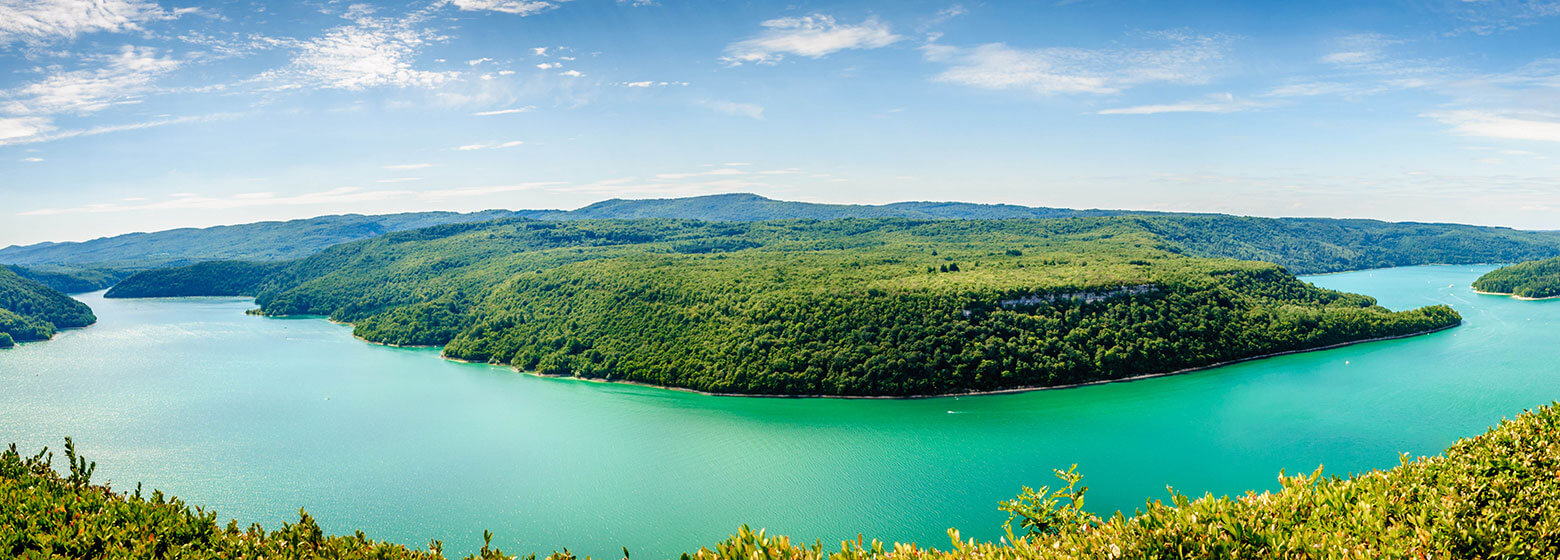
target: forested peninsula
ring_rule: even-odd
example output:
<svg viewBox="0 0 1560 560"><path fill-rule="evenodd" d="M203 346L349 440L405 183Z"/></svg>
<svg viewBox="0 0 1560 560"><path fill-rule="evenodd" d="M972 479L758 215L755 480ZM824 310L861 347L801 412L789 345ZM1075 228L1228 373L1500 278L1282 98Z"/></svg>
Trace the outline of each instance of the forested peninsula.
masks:
<svg viewBox="0 0 1560 560"><path fill-rule="evenodd" d="M1458 441L1439 456L1408 460L1396 467L1336 479L1320 472L1279 477L1281 489L1234 497L1191 497L1171 490L1167 501L1152 500L1133 513L1102 517L1088 511L1080 473L1060 470L1054 487L1026 488L1014 499L994 505L1011 516L999 543L963 539L955 528L944 548L857 540L827 546L741 527L729 540L680 556L684 560L972 560L1156 558L1202 559L1383 558L1560 558L1560 540L1555 539L1555 521L1560 514L1560 411L1552 404L1502 423L1483 435ZM329 536L307 512L296 522L268 531L256 524L241 529L236 520L219 526L217 514L154 491L125 493L91 482L97 464L80 457L67 439L64 468L57 468L46 451L24 455L14 445L0 454L0 550L18 558L158 558L172 556L207 559L323 558L443 560L442 542L421 550L371 539L360 531L351 536ZM484 531L485 545L468 559L515 560L492 545L492 534ZM576 560L566 549L547 556L545 560ZM635 543L607 543L607 547L623 545L627 560Z"/></svg>
<svg viewBox="0 0 1560 560"><path fill-rule="evenodd" d="M8 348L19 342L46 340L52 337L58 329L83 327L96 322L96 318L88 306L38 282L20 276L9 269L0 266L0 348Z"/></svg>
<svg viewBox="0 0 1560 560"><path fill-rule="evenodd" d="M187 295L254 295L262 315L323 315L355 325L355 334L368 341L401 345L443 345L446 357L514 366L528 372L749 395L924 396L1067 385L1171 372L1259 356L1442 329L1460 323L1457 313L1444 305L1392 313L1369 297L1314 288L1272 263L1186 256L1186 250L1155 232L1151 218L1101 217L1027 220L851 219L826 221L720 222L663 219L554 221L511 219L425 228L332 247L312 257L279 264L219 263L140 273L111 290L108 297ZM1189 231L1220 231L1194 223Z"/></svg>
<svg viewBox="0 0 1560 560"><path fill-rule="evenodd" d="M1505 267L1492 271L1480 277L1472 286L1477 290L1488 294L1509 295L1522 299L1544 299L1560 297L1560 258L1526 262Z"/></svg>

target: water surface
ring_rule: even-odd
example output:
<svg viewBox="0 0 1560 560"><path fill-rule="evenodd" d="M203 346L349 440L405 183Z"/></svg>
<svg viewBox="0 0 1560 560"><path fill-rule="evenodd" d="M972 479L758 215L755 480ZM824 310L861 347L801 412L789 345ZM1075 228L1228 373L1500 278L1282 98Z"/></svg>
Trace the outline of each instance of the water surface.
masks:
<svg viewBox="0 0 1560 560"><path fill-rule="evenodd" d="M501 368L441 361L436 351L378 347L352 339L348 327L316 319L273 319L243 315L253 303L240 299L104 300L98 294L82 296L100 318L99 325L0 353L0 438L34 450L71 434L105 478L124 490L143 482L242 521L275 526L305 507L333 532L364 531L377 538L415 545L442 539L451 551L475 549L485 528L510 553L562 549L614 558L625 545L639 558L665 557L719 541L743 522L806 540L836 541L857 535L946 547L946 528L956 526L968 537L995 538L1004 517L995 506L1025 485L1051 484L1051 470L1077 463L1086 478L1089 508L1104 514L1166 496L1166 484L1195 495L1275 488L1279 469L1308 472L1320 464L1337 474L1394 466L1400 453L1431 454L1522 410L1560 398L1560 301L1530 302L1474 294L1468 284L1492 267L1436 266L1308 277L1316 285L1374 295L1394 310L1446 302L1465 315L1464 327L1420 337L1275 358L1186 375L1075 389L994 396L898 401L712 397L650 388L535 378Z"/></svg>

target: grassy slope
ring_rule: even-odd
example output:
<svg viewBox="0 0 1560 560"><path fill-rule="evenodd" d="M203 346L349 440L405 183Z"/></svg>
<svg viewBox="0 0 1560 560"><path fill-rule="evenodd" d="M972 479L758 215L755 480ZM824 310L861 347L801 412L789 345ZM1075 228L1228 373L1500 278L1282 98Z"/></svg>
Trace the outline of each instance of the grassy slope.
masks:
<svg viewBox="0 0 1560 560"><path fill-rule="evenodd" d="M450 357L507 364L539 373L632 381L716 392L758 394L919 395L1059 385L1172 371L1271 353L1416 332L1457 324L1457 314L1443 307L1396 313L1374 306L1373 299L1312 288L1272 264L1179 256L1131 218L973 221L861 220L719 223L671 220L541 222L518 220L434 227L343 245L283 267L249 289L267 315L318 314L357 324L356 334L373 342L443 346ZM140 274L109 293L115 297L165 295L167 286L201 285L201 269L191 267ZM1029 295L1101 291L1150 284L1154 292L1089 304L1002 306L999 302ZM205 274L227 294L245 292L226 283L241 274Z"/></svg>
<svg viewBox="0 0 1560 560"><path fill-rule="evenodd" d="M1547 298L1560 296L1560 258L1526 262L1501 268L1490 272L1479 278L1473 285L1478 290L1491 293L1508 294L1525 298Z"/></svg>
<svg viewBox="0 0 1560 560"><path fill-rule="evenodd" d="M6 268L0 266L0 332L8 335L6 340L23 341L45 340L53 336L57 329L83 327L96 322L96 318L88 306L42 284L20 276Z"/></svg>
<svg viewBox="0 0 1560 560"><path fill-rule="evenodd" d="M950 560L1151 558L1170 559L1251 559L1484 558L1551 559L1560 555L1560 416L1552 404L1505 422L1485 434L1456 443L1441 456L1407 460L1396 468L1339 479L1314 474L1280 478L1283 489L1231 498L1207 496L1195 499L1172 493L1169 502L1152 501L1132 516L1101 519L1084 511L1075 478L1058 490L1027 491L1001 507L1015 514L1003 543L961 541L953 529L946 550L846 541L837 549L794 545L789 539L741 528L731 539L684 557L702 560L750 560L756 558L802 560L946 559ZM77 457L67 444L68 474L55 473L44 454L22 456L13 449L0 455L0 553L17 558L318 558L437 559L443 555L370 540L362 532L350 537L329 537L302 511L300 522L268 532L255 525L241 531L235 522L219 527L216 515L154 492L149 498L90 485L91 464ZM510 558L499 551L483 548L482 558ZM551 560L573 558L555 553Z"/></svg>

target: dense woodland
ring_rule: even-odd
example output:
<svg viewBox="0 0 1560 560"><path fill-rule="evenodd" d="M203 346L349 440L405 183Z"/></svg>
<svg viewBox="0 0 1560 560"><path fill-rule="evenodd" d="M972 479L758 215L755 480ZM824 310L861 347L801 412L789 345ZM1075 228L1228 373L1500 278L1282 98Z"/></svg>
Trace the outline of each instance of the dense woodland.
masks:
<svg viewBox="0 0 1560 560"><path fill-rule="evenodd" d="M47 265L29 268L13 265L3 266L21 276L38 282L58 291L68 294L85 293L104 289L114 285L130 274L124 271L53 265Z"/></svg>
<svg viewBox="0 0 1560 560"><path fill-rule="evenodd" d="M1490 272L1480 277L1473 285L1476 290L1490 293L1514 295L1518 297L1535 299L1560 297L1560 258L1526 262L1501 268Z"/></svg>
<svg viewBox="0 0 1560 560"><path fill-rule="evenodd" d="M1560 256L1560 232L1538 232L1449 224L1392 223L1368 220L1246 218L1226 215L1071 209L951 202L904 202L881 205L822 204L773 200L750 194L724 194L674 199L608 200L574 210L496 210L467 214L432 212L370 216L350 215L122 235L77 243L46 243L0 249L0 264L26 266L33 278L67 293L105 289L134 272L220 260L266 262L302 259L336 244L448 223L468 223L508 217L559 220L678 218L712 221L823 220L859 218L958 219L1034 219L1123 216L1140 217L1139 224L1192 256L1258 260L1280 264L1299 274L1421 264L1461 264L1523 261Z"/></svg>
<svg viewBox="0 0 1560 560"><path fill-rule="evenodd" d="M996 506L1011 515L1001 542L965 540L952 528L945 549L859 540L828 547L741 527L729 540L681 557L685 560L972 560L1160 558L1211 559L1501 558L1545 560L1560 557L1560 459L1560 410L1551 405L1507 421L1483 435L1458 442L1440 456L1408 460L1391 470L1366 472L1345 479L1322 476L1320 469L1308 475L1280 476L1281 490L1237 497L1191 497L1171 491L1167 501L1151 500L1131 515L1097 516L1088 511L1079 473L1059 471L1056 487L1024 488L1016 498ZM217 515L156 492L120 493L91 481L96 464L78 456L67 439L64 468L56 468L47 452L23 455L14 446L0 454L0 555L18 558L168 558L213 559L318 558L399 560L444 558L439 542L422 551L373 540L359 531L354 536L329 536L302 510L299 521L270 531L254 525L241 529L235 520L219 526ZM515 559L490 546L491 533L476 558ZM546 560L575 560L566 550Z"/></svg>
<svg viewBox="0 0 1560 560"><path fill-rule="evenodd" d="M1313 288L1272 263L1186 257L1134 218L965 221L892 219L760 222L665 220L542 221L522 219L438 226L347 244L280 266L224 263L142 273L119 285L109 296L254 294L264 315L316 314L356 324L355 334L367 340L398 345L443 345L449 357L511 365L535 373L638 382L724 393L831 395L922 395L1061 385L1173 371L1273 353L1444 328L1461 320L1450 308L1436 307L1393 313L1366 297ZM1148 293L1082 301L1123 286L1150 286ZM1002 305L1024 297L1058 299L1038 305Z"/></svg>
<svg viewBox="0 0 1560 560"><path fill-rule="evenodd" d="M0 348L9 347L18 342L46 340L52 337L59 328L83 327L96 322L96 318L88 306L38 282L22 277L4 267L0 267L0 336Z"/></svg>

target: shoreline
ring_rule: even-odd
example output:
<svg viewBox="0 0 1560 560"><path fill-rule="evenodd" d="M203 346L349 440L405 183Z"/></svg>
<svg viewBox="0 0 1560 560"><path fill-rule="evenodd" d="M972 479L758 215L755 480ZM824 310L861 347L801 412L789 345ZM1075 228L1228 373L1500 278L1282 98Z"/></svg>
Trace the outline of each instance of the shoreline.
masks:
<svg viewBox="0 0 1560 560"><path fill-rule="evenodd" d="M1452 329L1462 325L1459 323L1419 332L1351 341L1311 348L1276 352L1166 372L1061 385L1031 386L992 390L934 394L904 395L836 395L814 394L761 394L710 392L687 388L657 385L635 381L586 378L564 375L549 375L528 371L512 366L447 357L441 354L441 358L462 363L506 367L516 372L544 379L580 381L594 383L630 385L718 397L797 399L811 398L853 400L912 400L1012 394L1040 391L1072 389L1107 384L1129 382L1194 373L1242 363L1289 355L1329 350L1362 344L1423 336Z"/></svg>
<svg viewBox="0 0 1560 560"><path fill-rule="evenodd" d="M1476 294L1484 295L1508 297L1520 301L1542 301L1560 299L1560 295L1544 297L1536 297L1519 296L1512 293L1488 292L1475 289L1474 290Z"/></svg>

